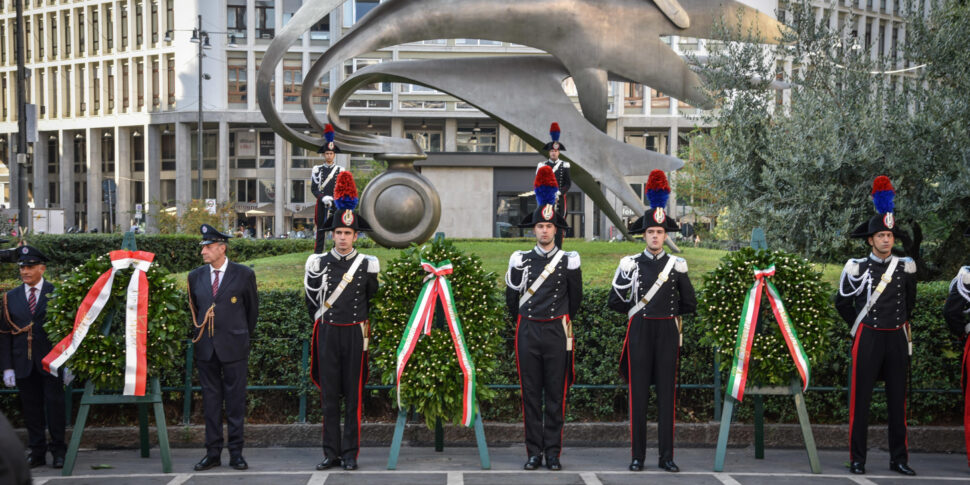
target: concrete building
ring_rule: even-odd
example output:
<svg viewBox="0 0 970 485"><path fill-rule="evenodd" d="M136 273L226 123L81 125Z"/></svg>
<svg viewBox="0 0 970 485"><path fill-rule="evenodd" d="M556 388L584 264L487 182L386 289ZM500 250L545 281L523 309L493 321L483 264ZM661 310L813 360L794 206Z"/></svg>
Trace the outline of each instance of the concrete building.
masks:
<svg viewBox="0 0 970 485"><path fill-rule="evenodd" d="M310 168L321 161L317 155L289 145L264 124L253 93L258 65L275 34L293 15L305 0L24 0L27 65L30 71L26 99L37 106L38 141L30 147L28 202L31 207L64 209L64 228L102 231L128 227L142 216L152 231L156 210L184 210L189 200L199 197L234 206L241 224L258 228L257 234L288 234L312 224L313 198L309 189ZM417 165L439 189L444 206L440 230L453 237L496 237L521 235L513 226L535 202L517 195L530 189L536 163L543 159L508 130L464 102L425 87L382 82L359 92L341 111L354 130L416 139L429 153L429 159ZM698 109L638 84L611 82L607 134L628 143L674 155L702 122ZM305 34L277 68L273 93L286 123L307 125L299 106L303 75L314 60L379 1L349 0ZM0 164L0 206L16 205L16 154L17 110L14 0L0 0ZM338 80L364 66L391 60L452 56L518 55L538 52L525 46L475 39L442 39L396 46L347 61L312 89L321 112L329 97L330 79ZM905 37L894 0L820 1L819 7L860 14L859 27L868 44L891 50ZM575 237L608 238L616 233L607 219L594 209L588 198L579 193L567 199ZM666 41L676 52L704 54L704 41L670 36ZM341 155L337 161L351 168L365 170L373 161ZM198 170L199 104L203 111L203 147L201 183ZM771 12L776 2L752 0L754 6ZM193 42L199 17L207 38ZM645 176L628 180L641 195ZM104 189L117 186L115 200L104 198ZM675 216L687 209L673 202ZM569 79L563 89L575 95Z"/></svg>

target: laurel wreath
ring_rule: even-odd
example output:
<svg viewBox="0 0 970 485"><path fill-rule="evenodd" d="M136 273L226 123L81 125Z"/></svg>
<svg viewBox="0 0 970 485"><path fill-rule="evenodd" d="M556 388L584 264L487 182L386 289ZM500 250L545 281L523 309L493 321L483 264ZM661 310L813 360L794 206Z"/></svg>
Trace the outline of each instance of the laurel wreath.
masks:
<svg viewBox="0 0 970 485"><path fill-rule="evenodd" d="M125 308L127 283L134 269L130 268L116 272L109 300L77 350L65 364L78 379L91 381L97 389L121 390L124 386L125 360ZM149 376L157 376L182 364L181 352L186 334L186 323L189 319L183 294L159 265L153 264L146 274L149 284L147 359ZM47 309L47 320L44 327L52 343L56 343L72 332L76 313L84 298L99 277L112 267L108 256L96 256L72 270L67 278L55 286L54 292L50 294ZM110 328L105 336L106 322L110 322Z"/></svg>
<svg viewBox="0 0 970 485"><path fill-rule="evenodd" d="M450 260L454 266L453 274L449 275L466 342L477 371L476 399L481 403L494 397L495 392L483 383L492 382L503 343L499 330L504 323L503 303L495 291L496 274L483 271L480 257L465 254L448 241L442 239L402 251L401 256L389 263L382 274L382 284L374 301L372 335L372 361L375 367L382 370L381 377L384 384L395 384L395 354L426 275L420 264L421 258L434 262ZM403 403L424 417L430 428L438 418L458 424L462 416L463 374L458 364L455 348L448 329L436 322L430 335L422 335L402 377L401 394ZM391 389L392 401L396 403L396 391Z"/></svg>
<svg viewBox="0 0 970 485"><path fill-rule="evenodd" d="M745 297L754 280L754 269L775 266L775 275L771 280L778 290L802 344L812 364L824 362L840 341L834 328L836 317L831 299L833 292L832 286L821 280L821 273L815 270L809 262L795 255L779 251L757 250L745 248L726 255L717 268L704 276L704 288L699 296L698 311L699 321L706 323L701 343L713 346L721 353L720 370L725 373L730 370L735 351L735 345ZM750 360L749 385L788 385L797 373L784 339L775 320L766 297L762 298L757 327Z"/></svg>

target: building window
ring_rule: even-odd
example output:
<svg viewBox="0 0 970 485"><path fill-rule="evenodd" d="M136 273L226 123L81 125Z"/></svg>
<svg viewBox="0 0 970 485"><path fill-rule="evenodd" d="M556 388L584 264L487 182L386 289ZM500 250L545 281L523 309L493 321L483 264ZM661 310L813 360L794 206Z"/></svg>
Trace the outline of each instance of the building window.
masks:
<svg viewBox="0 0 970 485"><path fill-rule="evenodd" d="M103 175L108 176L114 173L115 167L115 162L114 141L113 136L101 136L101 171ZM107 130L104 134L111 134Z"/></svg>
<svg viewBox="0 0 970 485"><path fill-rule="evenodd" d="M175 88L175 70L174 66L175 62L174 55L167 55L167 87L168 105L170 109L176 107Z"/></svg>
<svg viewBox="0 0 970 485"><path fill-rule="evenodd" d="M141 48L143 44L143 36L144 32L143 19L143 8L141 3L136 3L135 25L136 43L137 48Z"/></svg>
<svg viewBox="0 0 970 485"><path fill-rule="evenodd" d="M329 89L330 85L329 80L329 73L322 75L313 88L312 95L312 102L318 104L327 104L329 99Z"/></svg>
<svg viewBox="0 0 970 485"><path fill-rule="evenodd" d="M145 95L144 82L145 78L144 77L144 61L140 59L137 62L136 84L137 100L137 107L140 111L144 106L144 93Z"/></svg>
<svg viewBox="0 0 970 485"><path fill-rule="evenodd" d="M493 237L506 238L525 236L525 229L519 228L517 225L522 219L535 210L536 204L534 197L520 197L519 193L511 192L497 192L496 199L495 226L493 232Z"/></svg>
<svg viewBox="0 0 970 485"><path fill-rule="evenodd" d="M202 199L212 199L216 198L216 180L202 180L202 187L203 188L202 195ZM198 193L199 181L196 179L192 179L191 197L194 198L196 197Z"/></svg>
<svg viewBox="0 0 970 485"><path fill-rule="evenodd" d="M255 8L256 36L261 39L273 39L275 32L275 10L273 1L257 0Z"/></svg>
<svg viewBox="0 0 970 485"><path fill-rule="evenodd" d="M456 46L502 46L502 41L497 41L481 39L456 39Z"/></svg>
<svg viewBox="0 0 970 485"><path fill-rule="evenodd" d="M350 99L345 104L344 108L383 109L391 109L391 100L389 99L382 100L368 99Z"/></svg>
<svg viewBox="0 0 970 485"><path fill-rule="evenodd" d="M97 53L100 48L100 39L99 18L98 7L91 7L91 29L92 47L94 52ZM83 45L83 38L82 43Z"/></svg>
<svg viewBox="0 0 970 485"><path fill-rule="evenodd" d="M140 132L134 132L131 136L131 143L130 148L133 165L132 171L136 172L144 172L144 136L135 136L135 134L140 134Z"/></svg>
<svg viewBox="0 0 970 485"><path fill-rule="evenodd" d="M257 179L237 179L235 182L236 194L235 192L236 201L244 203L257 203Z"/></svg>
<svg viewBox="0 0 970 485"><path fill-rule="evenodd" d="M458 152L493 152L497 151L497 128L493 126L488 127L480 126L478 122L473 125L459 125L456 139Z"/></svg>
<svg viewBox="0 0 970 485"><path fill-rule="evenodd" d="M643 104L643 85L635 83L624 83L624 108L630 110L636 110L642 112Z"/></svg>
<svg viewBox="0 0 970 485"><path fill-rule="evenodd" d="M244 58L229 58L227 61L228 102L231 104L243 104L247 103L247 60Z"/></svg>
<svg viewBox="0 0 970 485"><path fill-rule="evenodd" d="M299 104L302 91L302 85L303 81L302 74L302 60L284 60L283 65L283 95L285 104Z"/></svg>
<svg viewBox="0 0 970 485"><path fill-rule="evenodd" d="M166 134L163 133L161 137L161 160L160 158L161 171L172 171L176 170L176 150L175 135L170 133Z"/></svg>
<svg viewBox="0 0 970 485"><path fill-rule="evenodd" d="M121 4L121 48L123 50L127 49L128 45L129 33L128 23L129 14L128 9L126 4Z"/></svg>
<svg viewBox="0 0 970 485"><path fill-rule="evenodd" d="M51 33L51 56L55 58L58 54L58 40L57 21L57 17L56 13L52 13L49 17L49 21Z"/></svg>
<svg viewBox="0 0 970 485"><path fill-rule="evenodd" d="M306 191L306 180L291 180L290 203L304 203L306 200L305 189Z"/></svg>
<svg viewBox="0 0 970 485"><path fill-rule="evenodd" d="M269 203L275 201L275 182L272 180L260 179L258 186L258 203Z"/></svg>
<svg viewBox="0 0 970 485"><path fill-rule="evenodd" d="M121 67L122 73L122 107L123 111L127 111L130 106L130 72L129 63L126 61L122 61Z"/></svg>
<svg viewBox="0 0 970 485"><path fill-rule="evenodd" d="M416 141L419 146L426 152L439 152L443 150L443 135L441 131L420 130L406 131L406 138Z"/></svg>
<svg viewBox="0 0 970 485"><path fill-rule="evenodd" d="M65 56L71 56L72 52L72 32L70 26L71 24L70 19L70 15L69 11L65 11L63 14L64 46L64 52ZM2 34L0 34L0 38L4 38Z"/></svg>
<svg viewBox="0 0 970 485"><path fill-rule="evenodd" d="M310 32L310 37L311 41L329 41L330 37L330 18L329 14L311 27Z"/></svg>
<svg viewBox="0 0 970 485"><path fill-rule="evenodd" d="M247 30L246 17L246 4L245 0L229 0L229 5L227 5L227 30L231 35L235 35L237 39L246 39Z"/></svg>
<svg viewBox="0 0 970 485"><path fill-rule="evenodd" d="M106 46L108 50L114 49L113 24L113 18L112 7L108 6L105 10L105 32Z"/></svg>
<svg viewBox="0 0 970 485"><path fill-rule="evenodd" d="M217 165L218 141L218 133L212 132L203 132L203 170L215 170ZM192 170L198 170L198 131L195 131L191 138Z"/></svg>
<svg viewBox="0 0 970 485"><path fill-rule="evenodd" d="M153 0L151 4L151 8L150 13L151 17L150 19L151 41L152 44L157 44L159 37L158 35L159 31L159 10L158 1Z"/></svg>
<svg viewBox="0 0 970 485"><path fill-rule="evenodd" d="M354 2L354 20L358 22L369 12L382 3L378 0L358 0Z"/></svg>
<svg viewBox="0 0 970 485"><path fill-rule="evenodd" d="M446 105L444 101L418 100L406 100L399 103L400 109L405 110L445 110Z"/></svg>

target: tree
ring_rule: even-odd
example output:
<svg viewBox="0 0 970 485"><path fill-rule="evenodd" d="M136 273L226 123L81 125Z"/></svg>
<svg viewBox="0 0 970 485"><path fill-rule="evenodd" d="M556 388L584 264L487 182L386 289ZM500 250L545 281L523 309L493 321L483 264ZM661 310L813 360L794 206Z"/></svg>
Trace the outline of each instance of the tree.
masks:
<svg viewBox="0 0 970 485"><path fill-rule="evenodd" d="M182 215L178 216L176 211L172 210L168 211L160 210L156 213L157 226L161 234L173 234L180 233L197 235L201 224L208 224L222 231L232 233L234 228L230 226L235 220L236 214L233 204L228 202L216 206L216 214L210 214L206 209L204 200L193 199L185 209ZM160 206L156 204L151 205L155 208Z"/></svg>
<svg viewBox="0 0 970 485"><path fill-rule="evenodd" d="M861 245L845 236L854 226L875 214L868 197L873 179L883 173L892 179L897 191L895 214L906 235L901 238L905 252L916 259L923 278L934 276L941 268L951 265L953 256L939 251L939 244L964 229L951 226L943 208L957 205L952 171L966 171L966 161L959 167L942 167L945 157L952 157L953 147L925 146L943 142L941 133L925 133L941 123L928 108L945 101L929 99L930 86L915 76L884 74L897 65L890 59L878 59L849 32L831 31L827 17L817 21L811 5L804 1L790 3L786 22L788 27L777 46L766 48L760 32L747 32L743 43L712 42L709 61L703 68L707 86L719 107L709 115L716 127L711 130L710 143L700 145L707 166L701 176L715 191L731 195L723 200L735 230L748 232L754 227L763 227L770 246L816 259L836 261L859 252ZM790 85L790 103L782 103L769 82L776 78ZM924 228L932 243L924 261L922 249ZM725 22L720 30L729 31Z"/></svg>

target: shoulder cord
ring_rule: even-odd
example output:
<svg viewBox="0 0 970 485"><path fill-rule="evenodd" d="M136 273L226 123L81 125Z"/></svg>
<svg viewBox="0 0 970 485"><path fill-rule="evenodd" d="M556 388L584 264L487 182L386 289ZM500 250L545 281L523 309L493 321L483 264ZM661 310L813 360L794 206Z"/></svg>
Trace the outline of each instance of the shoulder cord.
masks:
<svg viewBox="0 0 970 485"><path fill-rule="evenodd" d="M316 303L318 307L321 306L323 299L327 292L328 288L327 276L329 271L329 265L327 265L320 271L313 269L313 262L319 262L323 255L314 258L312 262L308 259L305 268L304 287L306 296ZM317 277L321 277L320 286L314 287L310 285L309 280Z"/></svg>
<svg viewBox="0 0 970 485"><path fill-rule="evenodd" d="M508 287L516 291L521 294L526 290L528 283L529 267L524 265L510 265L505 276L505 281ZM517 269L522 271L522 275L518 284L512 284L511 277L512 269Z"/></svg>
<svg viewBox="0 0 970 485"><path fill-rule="evenodd" d="M12 330L4 330L0 327L0 333L8 333L12 335L16 335L27 332L27 360L32 360L32 347L33 335L32 328L34 324L33 320L29 325L22 328L17 326L9 314L7 295L5 292L2 297L3 301L3 307L4 315Z"/></svg>
<svg viewBox="0 0 970 485"><path fill-rule="evenodd" d="M199 329L198 333L192 340L193 344L200 341L207 327L210 339L214 334L214 314L215 302L208 308L201 323L197 323L197 317L192 296L191 285L188 288L188 294L193 323L194 328Z"/></svg>
<svg viewBox="0 0 970 485"><path fill-rule="evenodd" d="M638 277L639 267L634 261L634 266L632 270L628 271L623 271L621 266L618 266L613 279L612 284L613 290L624 303L628 303L636 298L638 291ZM621 292L621 291L632 287L632 291L625 298ZM628 280L628 283L624 284L619 284L617 280L621 277Z"/></svg>
<svg viewBox="0 0 970 485"><path fill-rule="evenodd" d="M312 168L316 169L311 171L311 181L319 186L322 180L322 171L319 167L323 165L317 165ZM319 188L322 189L322 187Z"/></svg>
<svg viewBox="0 0 970 485"><path fill-rule="evenodd" d="M868 288L867 297L871 295L871 285L872 277L869 269L867 268L866 272L859 276L849 275L844 268L840 278L839 291L840 296L847 297L855 296L860 294L864 288ZM850 291L843 291L844 286L850 288Z"/></svg>
<svg viewBox="0 0 970 485"><path fill-rule="evenodd" d="M961 281L965 273L970 273L970 267L963 267L958 273L956 277L951 282L949 288L951 292L955 286L956 287L958 294L968 302L970 302L970 288ZM963 312L966 313L970 313L970 306Z"/></svg>

